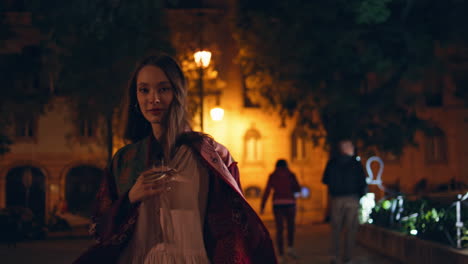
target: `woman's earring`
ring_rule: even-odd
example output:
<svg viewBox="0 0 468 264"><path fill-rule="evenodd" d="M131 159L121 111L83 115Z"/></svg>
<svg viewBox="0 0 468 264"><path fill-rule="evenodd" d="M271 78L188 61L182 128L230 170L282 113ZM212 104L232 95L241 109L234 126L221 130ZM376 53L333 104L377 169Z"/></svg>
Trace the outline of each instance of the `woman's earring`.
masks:
<svg viewBox="0 0 468 264"><path fill-rule="evenodd" d="M134 107L136 112L140 112L138 105L138 103L135 103Z"/></svg>

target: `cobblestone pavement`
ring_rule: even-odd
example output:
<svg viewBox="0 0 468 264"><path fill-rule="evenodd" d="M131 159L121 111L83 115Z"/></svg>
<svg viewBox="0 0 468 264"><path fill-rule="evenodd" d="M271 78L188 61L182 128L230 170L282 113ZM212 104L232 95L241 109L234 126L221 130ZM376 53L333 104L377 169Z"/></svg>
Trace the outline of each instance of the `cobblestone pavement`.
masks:
<svg viewBox="0 0 468 264"><path fill-rule="evenodd" d="M48 264L66 264L70 263L81 253L93 243L88 239L54 239L56 240L34 241L24 242L18 243L17 248L8 248L5 244L0 244L0 263L5 264L21 263ZM330 229L328 225L316 225L308 224L297 226L296 249L300 257L298 261L288 260L287 263L298 264L321 264L330 262L328 255L330 242ZM356 257L352 264L392 264L397 263L363 248L358 246ZM274 229L270 227L274 224L268 221L267 226L270 228L273 239L275 236Z"/></svg>

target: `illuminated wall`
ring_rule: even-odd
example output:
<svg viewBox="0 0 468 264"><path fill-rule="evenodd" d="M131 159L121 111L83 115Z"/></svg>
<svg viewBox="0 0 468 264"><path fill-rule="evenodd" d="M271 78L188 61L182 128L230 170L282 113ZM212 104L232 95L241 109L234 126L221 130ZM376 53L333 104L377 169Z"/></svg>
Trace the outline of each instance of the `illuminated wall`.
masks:
<svg viewBox="0 0 468 264"><path fill-rule="evenodd" d="M280 158L288 160L291 170L295 172L300 183L311 189L311 198L299 201L298 207L299 211L298 220L302 222L313 221L318 222L323 220L327 199L326 187L321 184L322 173L328 156L321 147L314 147L310 140L298 139L300 160L293 160L292 145L292 138L295 125L294 120L286 120L285 126L281 126L283 121L275 114L259 108L246 106L244 84L239 66L236 62L237 48L232 38L227 17L224 10L209 10L202 19L194 13L181 10L170 10L168 18L172 31L172 41L176 49L179 60L184 61L183 65L188 65L192 59L190 55L200 49L206 49L212 52L212 69L218 72L217 78L225 84L222 88L211 87L209 81L205 80L205 90L220 89L222 93L218 104L225 110L224 119L220 121L212 121L209 114L210 109L217 106L217 97L208 93L204 100L204 131L226 146L238 163L241 176L241 183L244 190L253 187L258 187L262 193L269 175L274 169L275 162ZM253 195L247 199L254 209L258 211L260 206L260 198ZM191 67L187 66L188 75L193 85L192 90L197 91L196 80L199 76L190 71ZM264 219L272 219L271 206L268 202ZM196 117L193 126L195 130L199 129ZM198 30L197 23L201 23L203 30ZM199 47L201 37L203 47ZM307 151L302 152L302 145Z"/></svg>
<svg viewBox="0 0 468 264"><path fill-rule="evenodd" d="M6 176L10 170L18 167L27 166L32 166L41 170L45 177L46 207L46 215L58 201L60 197L65 197L66 176L70 169L80 166L89 166L99 168L104 168L106 156L105 149L100 143L99 136L100 132L96 132L98 136L94 138L84 141L76 136L76 126L72 123L71 118L73 114L63 98L55 97L48 106L45 114L38 118L34 138L28 140L12 138L17 141L11 147L11 151L0 159L0 207L6 206Z"/></svg>

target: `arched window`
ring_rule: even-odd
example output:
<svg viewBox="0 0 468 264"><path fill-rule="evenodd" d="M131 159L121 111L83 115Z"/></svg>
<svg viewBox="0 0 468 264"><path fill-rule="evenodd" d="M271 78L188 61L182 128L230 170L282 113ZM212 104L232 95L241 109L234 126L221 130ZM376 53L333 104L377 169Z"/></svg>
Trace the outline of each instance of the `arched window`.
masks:
<svg viewBox="0 0 468 264"><path fill-rule="evenodd" d="M309 140L307 134L303 129L298 128L293 131L293 132L291 136L291 155L292 161L306 161L310 154L307 147L307 143Z"/></svg>
<svg viewBox="0 0 468 264"><path fill-rule="evenodd" d="M444 163L448 161L447 148L447 139L444 133L443 132L439 132L432 135L426 136L426 150L425 148L426 159L427 163Z"/></svg>
<svg viewBox="0 0 468 264"><path fill-rule="evenodd" d="M21 207L30 208L34 215L39 219L44 220L45 210L45 177L41 170L38 168L30 166L24 166L11 169L6 176L6 207Z"/></svg>
<svg viewBox="0 0 468 264"><path fill-rule="evenodd" d="M261 138L262 138L260 132L253 126L245 133L244 138L244 158L247 163L254 163L261 162L263 158L263 152Z"/></svg>

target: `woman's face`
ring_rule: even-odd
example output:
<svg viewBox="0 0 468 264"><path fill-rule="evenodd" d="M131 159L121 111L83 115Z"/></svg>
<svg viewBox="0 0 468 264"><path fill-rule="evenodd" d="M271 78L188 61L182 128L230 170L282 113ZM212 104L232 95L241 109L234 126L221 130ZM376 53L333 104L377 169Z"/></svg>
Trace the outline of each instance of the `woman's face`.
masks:
<svg viewBox="0 0 468 264"><path fill-rule="evenodd" d="M137 76L136 83L137 91L136 91L139 108L146 120L152 124L161 123L161 122L166 114L173 99L173 88L166 75L159 67L151 65L147 65L140 70Z"/></svg>

